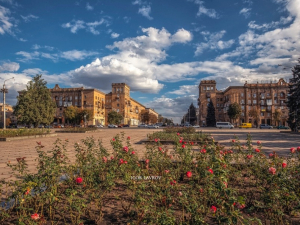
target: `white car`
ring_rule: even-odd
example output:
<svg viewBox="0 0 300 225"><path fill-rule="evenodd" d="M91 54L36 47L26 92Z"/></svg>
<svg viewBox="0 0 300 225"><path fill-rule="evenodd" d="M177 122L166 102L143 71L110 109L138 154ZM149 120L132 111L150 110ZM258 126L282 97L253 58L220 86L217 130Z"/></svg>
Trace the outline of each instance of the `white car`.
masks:
<svg viewBox="0 0 300 225"><path fill-rule="evenodd" d="M118 126L113 124L109 124L108 127L109 128L117 128Z"/></svg>
<svg viewBox="0 0 300 225"><path fill-rule="evenodd" d="M139 124L138 127L144 127L144 128L148 126L145 124Z"/></svg>
<svg viewBox="0 0 300 225"><path fill-rule="evenodd" d="M192 127L196 128L200 128L200 126L199 125L195 125Z"/></svg>
<svg viewBox="0 0 300 225"><path fill-rule="evenodd" d="M151 125L147 126L149 129L154 128L154 129L158 129L160 127L157 125Z"/></svg>
<svg viewBox="0 0 300 225"><path fill-rule="evenodd" d="M103 128L103 125L99 124L101 125L96 125L97 128Z"/></svg>

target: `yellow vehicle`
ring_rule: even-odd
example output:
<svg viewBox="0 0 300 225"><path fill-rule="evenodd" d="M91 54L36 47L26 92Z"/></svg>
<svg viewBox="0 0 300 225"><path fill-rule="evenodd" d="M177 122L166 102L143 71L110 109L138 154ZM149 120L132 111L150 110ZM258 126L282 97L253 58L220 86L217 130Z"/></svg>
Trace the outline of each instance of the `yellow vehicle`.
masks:
<svg viewBox="0 0 300 225"><path fill-rule="evenodd" d="M252 128L252 124L250 123L243 123L238 127L241 128Z"/></svg>

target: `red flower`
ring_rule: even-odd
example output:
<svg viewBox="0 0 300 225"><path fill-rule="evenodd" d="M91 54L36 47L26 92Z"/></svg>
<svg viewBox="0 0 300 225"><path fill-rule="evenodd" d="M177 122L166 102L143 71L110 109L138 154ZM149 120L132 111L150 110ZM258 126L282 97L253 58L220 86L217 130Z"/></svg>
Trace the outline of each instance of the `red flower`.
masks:
<svg viewBox="0 0 300 225"><path fill-rule="evenodd" d="M237 203L236 206L237 204L237 208L241 209L241 210L245 208L245 204L241 204Z"/></svg>
<svg viewBox="0 0 300 225"><path fill-rule="evenodd" d="M235 143L235 140L233 138L232 142Z"/></svg>
<svg viewBox="0 0 300 225"><path fill-rule="evenodd" d="M274 157L274 154L270 153L269 155L269 159L270 158Z"/></svg>
<svg viewBox="0 0 300 225"><path fill-rule="evenodd" d="M155 142L158 142L158 139L155 138Z"/></svg>
<svg viewBox="0 0 300 225"><path fill-rule="evenodd" d="M176 184L176 180L174 180L170 182L171 185L175 185Z"/></svg>
<svg viewBox="0 0 300 225"><path fill-rule="evenodd" d="M39 214L35 213L36 214L32 214L31 217L32 219L37 220L40 218Z"/></svg>
<svg viewBox="0 0 300 225"><path fill-rule="evenodd" d="M127 161L124 161L124 164L127 164Z"/></svg>
<svg viewBox="0 0 300 225"><path fill-rule="evenodd" d="M29 187L25 193L25 195L28 195L30 192L30 190Z"/></svg>
<svg viewBox="0 0 300 225"><path fill-rule="evenodd" d="M257 144L260 145L261 143L261 141L257 141Z"/></svg>
<svg viewBox="0 0 300 225"><path fill-rule="evenodd" d="M77 185L78 184L82 183L83 179L80 177L79 176L76 180Z"/></svg>
<svg viewBox="0 0 300 225"><path fill-rule="evenodd" d="M182 140L180 140L179 143L182 143Z"/></svg>
<svg viewBox="0 0 300 225"><path fill-rule="evenodd" d="M123 146L123 152L124 150L127 154L128 150L128 147L126 145L124 148Z"/></svg>
<svg viewBox="0 0 300 225"><path fill-rule="evenodd" d="M297 151L300 151L300 145L298 148L297 146Z"/></svg>
<svg viewBox="0 0 300 225"><path fill-rule="evenodd" d="M124 160L122 159L119 160L119 165L123 164L124 162Z"/></svg>
<svg viewBox="0 0 300 225"><path fill-rule="evenodd" d="M147 164L149 164L150 160L148 159L146 159L145 162Z"/></svg>
<svg viewBox="0 0 300 225"><path fill-rule="evenodd" d="M180 134L181 133L177 133L178 137Z"/></svg>
<svg viewBox="0 0 300 225"><path fill-rule="evenodd" d="M185 145L187 142L184 142Z"/></svg>
<svg viewBox="0 0 300 225"><path fill-rule="evenodd" d="M187 177L190 178L192 177L192 172L191 171L187 171L186 174Z"/></svg>
<svg viewBox="0 0 300 225"><path fill-rule="evenodd" d="M203 193L203 188L202 188L198 190L200 191L198 192Z"/></svg>
<svg viewBox="0 0 300 225"><path fill-rule="evenodd" d="M127 140L130 140L130 136L129 137L128 135Z"/></svg>
<svg viewBox="0 0 300 225"><path fill-rule="evenodd" d="M130 153L133 155L136 153L133 151Z"/></svg>
<svg viewBox="0 0 300 225"><path fill-rule="evenodd" d="M111 160L115 159L114 158L114 156L111 156Z"/></svg>
<svg viewBox="0 0 300 225"><path fill-rule="evenodd" d="M295 148L290 148L290 150L292 154L295 153Z"/></svg>
<svg viewBox="0 0 300 225"><path fill-rule="evenodd" d="M116 141L115 140L113 137L112 141Z"/></svg>
<svg viewBox="0 0 300 225"><path fill-rule="evenodd" d="M189 143L192 145L194 145L194 142ZM299 146L299 148L300 148L300 147Z"/></svg>
<svg viewBox="0 0 300 225"><path fill-rule="evenodd" d="M211 212L215 213L217 209L215 206L211 206L210 211L211 209Z"/></svg>
<svg viewBox="0 0 300 225"><path fill-rule="evenodd" d="M185 145L182 145L182 148L185 148Z"/></svg>
<svg viewBox="0 0 300 225"><path fill-rule="evenodd" d="M199 152L204 153L206 153L206 151L207 150L203 149Z"/></svg>
<svg viewBox="0 0 300 225"><path fill-rule="evenodd" d="M105 164L107 161L107 157L103 156L102 159L102 160Z"/></svg>
<svg viewBox="0 0 300 225"><path fill-rule="evenodd" d="M269 168L269 173L273 175L276 173L276 168L272 167Z"/></svg>
<svg viewBox="0 0 300 225"><path fill-rule="evenodd" d="M282 168L284 168L288 165L286 163L282 163Z"/></svg>
<svg viewBox="0 0 300 225"><path fill-rule="evenodd" d="M260 151L260 150L256 148L255 151L255 152L259 153Z"/></svg>
<svg viewBox="0 0 300 225"><path fill-rule="evenodd" d="M224 181L223 183L227 189L228 185L227 182Z"/></svg>
<svg viewBox="0 0 300 225"><path fill-rule="evenodd" d="M252 155L247 155L247 158L250 159L254 156Z"/></svg>
<svg viewBox="0 0 300 225"><path fill-rule="evenodd" d="M213 174L213 170L211 169L207 170L212 174Z"/></svg>
<svg viewBox="0 0 300 225"><path fill-rule="evenodd" d="M160 147L157 148L159 149L157 150L162 151L162 148Z"/></svg>

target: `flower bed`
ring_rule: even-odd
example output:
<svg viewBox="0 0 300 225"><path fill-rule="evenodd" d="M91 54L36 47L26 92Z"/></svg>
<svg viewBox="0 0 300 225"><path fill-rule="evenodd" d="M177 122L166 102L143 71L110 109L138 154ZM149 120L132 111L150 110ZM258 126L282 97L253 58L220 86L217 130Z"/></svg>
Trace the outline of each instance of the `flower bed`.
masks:
<svg viewBox="0 0 300 225"><path fill-rule="evenodd" d="M169 143L173 143L173 145L176 141L180 143L184 140L185 141L192 141L195 143L203 143L207 141L211 142L212 140L209 135L201 132L195 133L197 132L191 133L178 133L173 132L159 131L160 132L156 132L147 135L147 140L150 141L156 141L158 140L164 143L168 142Z"/></svg>
<svg viewBox="0 0 300 225"><path fill-rule="evenodd" d="M196 131L194 127L166 127L168 128L164 128L163 131L165 131L167 133L182 133L180 134L187 133L195 133L195 131Z"/></svg>
<svg viewBox="0 0 300 225"><path fill-rule="evenodd" d="M83 133L94 132L98 130L97 128L85 127L76 127L72 128L64 128L56 131L54 132L61 133Z"/></svg>
<svg viewBox="0 0 300 225"><path fill-rule="evenodd" d="M111 139L113 154L109 154L102 144L90 137L75 145L76 157L76 162L71 165L66 155L66 142L57 140L52 151L47 154L43 149L42 143L38 143L36 149L39 155L37 169L37 174L27 174L26 158L18 158L16 163L7 163L21 180L13 182L2 182L1 190L3 194L15 199L15 203L8 210L0 209L0 224L44 224L129 224L265 224L291 224L293 220L296 224L300 222L296 217L299 213L300 191L300 181L299 177L300 165L300 147L291 149L290 157L283 159L274 154L267 156L263 153L262 145L258 140L257 145L253 146L250 135L245 146L241 146L238 139L232 140L232 147L228 150L214 143L198 146L200 151L196 153L190 149L194 146L190 142L180 143L180 134L174 146L174 152L170 154L167 148L158 141L151 145L147 145L147 151L144 162L140 162L135 151L131 146L129 137L125 138L123 133ZM175 159L179 163L172 163Z"/></svg>
<svg viewBox="0 0 300 225"><path fill-rule="evenodd" d="M50 130L48 129L28 129L24 128L26 129L12 129L0 130L0 138L16 137L25 136L33 136L38 135L49 134L50 132Z"/></svg>

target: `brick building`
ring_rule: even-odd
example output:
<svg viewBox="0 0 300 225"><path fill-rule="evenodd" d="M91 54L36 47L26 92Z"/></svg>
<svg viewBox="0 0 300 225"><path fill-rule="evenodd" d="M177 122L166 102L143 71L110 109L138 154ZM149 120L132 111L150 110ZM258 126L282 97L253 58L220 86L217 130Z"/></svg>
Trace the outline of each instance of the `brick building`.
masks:
<svg viewBox="0 0 300 225"><path fill-rule="evenodd" d="M236 102L241 105L242 113L239 120L235 121L237 125L244 122L252 123L254 125L264 124L275 125L273 117L275 110L278 109L282 112L280 124L287 125L288 114L288 110L286 103L289 88L288 87L289 84L281 78L277 83L268 82L270 83L256 83L250 84L246 82L243 86L229 86L226 90L222 91L216 89L216 80L202 80L199 85L199 96L198 100L199 110L199 119L200 125L206 125L207 107L210 100L211 100L215 108L216 121L224 121L229 122L230 120L227 114L228 109L230 104ZM255 107L260 113L259 121L255 121L252 117L249 116L249 111Z"/></svg>

